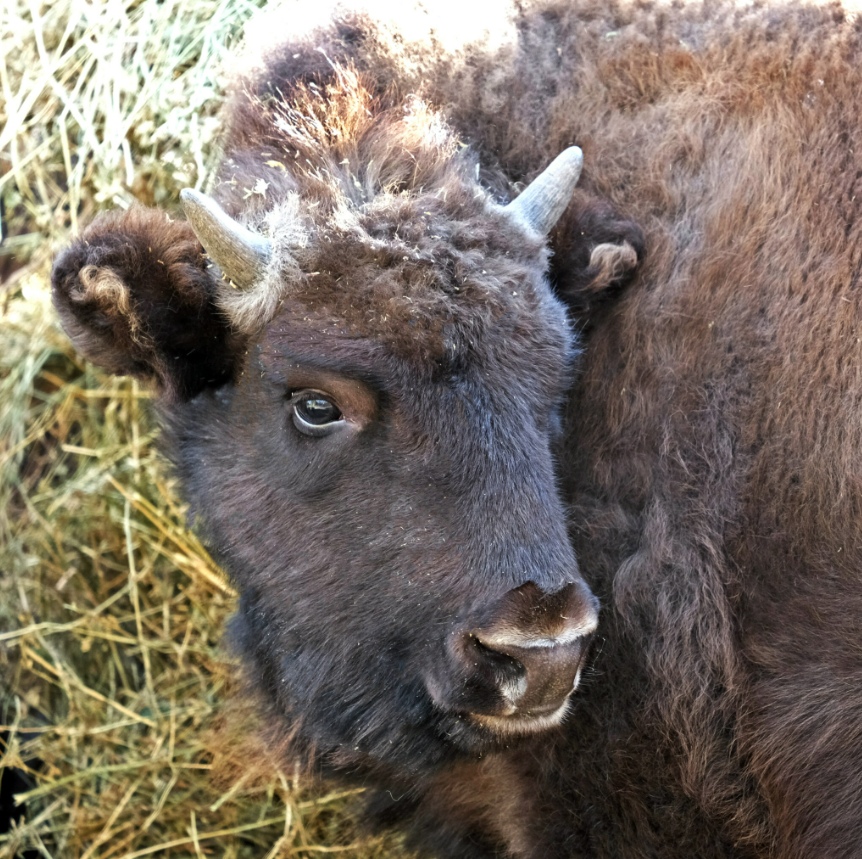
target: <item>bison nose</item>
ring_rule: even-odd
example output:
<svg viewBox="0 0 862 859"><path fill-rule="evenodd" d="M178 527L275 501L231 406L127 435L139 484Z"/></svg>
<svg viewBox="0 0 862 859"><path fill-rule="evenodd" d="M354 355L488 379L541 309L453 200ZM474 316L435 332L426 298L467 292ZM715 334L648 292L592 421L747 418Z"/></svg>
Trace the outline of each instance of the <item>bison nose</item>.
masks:
<svg viewBox="0 0 862 859"><path fill-rule="evenodd" d="M556 724L564 717L570 694L577 685L589 637L597 626L597 600L582 583L571 583L555 593L547 594L531 582L513 590L478 613L478 622L456 634L453 647L467 677L461 702L475 720L501 731L524 732Z"/></svg>
<svg viewBox="0 0 862 859"><path fill-rule="evenodd" d="M555 642L546 638L529 639L520 636L514 639L498 638L490 646L479 634L475 636L482 657L490 661L508 657L518 676L514 682L507 678L498 684L505 704L504 715L518 713L524 717L545 715L557 711L577 686L584 649L584 637L579 635L571 640Z"/></svg>

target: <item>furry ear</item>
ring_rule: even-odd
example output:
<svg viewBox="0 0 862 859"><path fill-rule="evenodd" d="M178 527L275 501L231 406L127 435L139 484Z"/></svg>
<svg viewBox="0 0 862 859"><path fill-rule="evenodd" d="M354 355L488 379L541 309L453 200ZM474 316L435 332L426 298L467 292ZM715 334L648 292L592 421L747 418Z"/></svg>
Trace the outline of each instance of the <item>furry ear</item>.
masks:
<svg viewBox="0 0 862 859"><path fill-rule="evenodd" d="M215 303L216 285L208 270L203 250L188 223L170 220L163 211L135 208L128 211L100 216L56 261L52 273L53 300L65 330L77 349L90 360L115 374L127 374L154 381L162 396L170 400L187 400L206 388L219 386L230 379L240 343Z"/></svg>
<svg viewBox="0 0 862 859"><path fill-rule="evenodd" d="M617 295L620 289L632 279L645 254L645 244L642 230L634 221L621 217L607 202L587 199L577 192L575 198L551 236L550 242L553 253L550 275L555 292L568 306L573 316L587 322L591 311Z"/></svg>

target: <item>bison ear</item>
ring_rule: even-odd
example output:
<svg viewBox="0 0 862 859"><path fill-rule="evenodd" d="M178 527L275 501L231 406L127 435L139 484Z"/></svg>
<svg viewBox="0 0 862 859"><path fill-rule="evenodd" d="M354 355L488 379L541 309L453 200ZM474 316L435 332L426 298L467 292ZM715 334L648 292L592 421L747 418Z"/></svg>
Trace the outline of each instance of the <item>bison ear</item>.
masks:
<svg viewBox="0 0 862 859"><path fill-rule="evenodd" d="M235 357L240 346L214 300L216 285L201 246L188 223L171 221L163 211L134 208L127 212L102 215L56 260L52 274L53 300L65 329L77 349L90 360L113 373L126 374L153 381L166 400L187 400L206 388L219 386L231 378Z"/></svg>
<svg viewBox="0 0 862 859"><path fill-rule="evenodd" d="M568 306L572 315L583 321L588 321L591 311L619 294L620 289L633 279L645 255L645 239L641 229L637 223L618 214L607 202L588 198L578 193L549 239L552 252L550 276L556 293Z"/></svg>

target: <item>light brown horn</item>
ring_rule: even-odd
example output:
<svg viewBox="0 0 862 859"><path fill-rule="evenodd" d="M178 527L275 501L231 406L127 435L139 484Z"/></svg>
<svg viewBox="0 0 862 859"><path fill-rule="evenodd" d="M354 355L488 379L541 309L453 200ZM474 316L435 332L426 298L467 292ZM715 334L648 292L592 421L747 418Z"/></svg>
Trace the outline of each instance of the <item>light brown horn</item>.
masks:
<svg viewBox="0 0 862 859"><path fill-rule="evenodd" d="M516 199L506 206L505 210L521 222L528 225L542 235L547 235L562 215L568 205L581 172L583 161L583 152L578 146L566 148L551 163Z"/></svg>
<svg viewBox="0 0 862 859"><path fill-rule="evenodd" d="M208 255L219 267L232 284L240 288L248 288L261 278L272 253L272 245L268 239L247 229L229 217L214 199L189 187L180 192L182 205L188 221Z"/></svg>

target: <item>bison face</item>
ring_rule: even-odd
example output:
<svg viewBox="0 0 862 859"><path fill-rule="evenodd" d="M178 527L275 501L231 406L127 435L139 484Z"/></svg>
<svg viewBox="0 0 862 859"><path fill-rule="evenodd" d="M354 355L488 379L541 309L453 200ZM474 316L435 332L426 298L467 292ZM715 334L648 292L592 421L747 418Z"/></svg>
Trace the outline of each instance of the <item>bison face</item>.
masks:
<svg viewBox="0 0 862 859"><path fill-rule="evenodd" d="M358 756L420 766L561 722L596 618L596 604L581 580L566 535L564 513L556 491L551 450L558 404L565 387L569 343L560 308L546 298L527 319L502 317L482 332L474 353L458 366L416 366L377 341L340 334L329 319L312 319L302 305L286 305L253 345L239 381L166 413L176 462L214 552L244 593L234 637L299 735L340 766Z"/></svg>
<svg viewBox="0 0 862 859"><path fill-rule="evenodd" d="M292 734L295 751L313 758L321 768L358 771L422 770L557 725L563 721L597 617L597 603L578 573L555 480L553 450L575 346L564 312L545 281L547 258L543 236L525 221L473 194L379 197L358 214L336 208L324 216L292 198L279 211L290 223L269 222L273 240L219 250L221 269L233 264L252 280L251 291L239 292L208 261L184 224L168 222L158 213L138 211L98 223L56 263L54 297L67 328L83 351L114 370L156 379L167 446L203 535L242 593L232 639Z"/></svg>

